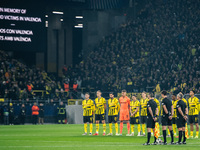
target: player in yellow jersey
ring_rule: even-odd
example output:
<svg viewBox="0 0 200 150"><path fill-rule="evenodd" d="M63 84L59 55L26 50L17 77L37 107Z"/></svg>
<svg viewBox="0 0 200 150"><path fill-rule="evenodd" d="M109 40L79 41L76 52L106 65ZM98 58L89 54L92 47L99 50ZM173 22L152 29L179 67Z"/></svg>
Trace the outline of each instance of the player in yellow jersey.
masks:
<svg viewBox="0 0 200 150"><path fill-rule="evenodd" d="M148 98L146 96L146 92L142 92L142 99L140 100L141 112L140 114L141 118L141 122L142 126L143 136L145 136L145 126L147 118L147 106Z"/></svg>
<svg viewBox="0 0 200 150"><path fill-rule="evenodd" d="M190 137L193 138L193 133L194 129L193 124L197 125L196 126L196 134L195 138L198 138L199 133L199 129L198 118L200 106L199 101L199 99L193 95L196 93L194 91L190 91L190 96L192 96L188 99L189 109L189 117L190 129L191 129L190 133Z"/></svg>
<svg viewBox="0 0 200 150"><path fill-rule="evenodd" d="M172 118L172 126L175 137L176 135L176 120L177 116L176 109L176 105L178 101L176 98L176 94L174 92L172 95L172 103L174 110L174 112Z"/></svg>
<svg viewBox="0 0 200 150"><path fill-rule="evenodd" d="M131 116L130 117L131 131L131 136L134 136L134 124L137 124L138 128L138 136L140 136L141 127L140 126L139 113L140 109L139 111L140 107L139 109L140 105L140 102L137 100L135 95L132 96L132 101L130 103L130 112Z"/></svg>
<svg viewBox="0 0 200 150"><path fill-rule="evenodd" d="M92 135L92 131L93 127L92 123L93 119L93 113L95 109L94 102L90 99L88 98L90 97L89 93L86 93L85 96L85 100L82 101L83 114L84 130L84 134L82 135L87 135L87 124L89 121L90 127L90 131L89 135Z"/></svg>
<svg viewBox="0 0 200 150"><path fill-rule="evenodd" d="M116 135L118 135L118 122L117 124L118 115L120 108L119 102L118 99L114 98L114 95L111 91L109 95L110 99L108 101L109 112L108 113L108 119L110 132L106 135L111 136L113 135L112 130L112 124L114 121L115 127Z"/></svg>
<svg viewBox="0 0 200 150"><path fill-rule="evenodd" d="M107 135L106 134L106 129L105 116L106 102L105 98L101 97L101 93L102 94L100 90L98 90L97 93L97 98L95 100L95 112L96 128L96 133L93 135L98 135L99 129L99 122L101 121L103 125L103 136Z"/></svg>

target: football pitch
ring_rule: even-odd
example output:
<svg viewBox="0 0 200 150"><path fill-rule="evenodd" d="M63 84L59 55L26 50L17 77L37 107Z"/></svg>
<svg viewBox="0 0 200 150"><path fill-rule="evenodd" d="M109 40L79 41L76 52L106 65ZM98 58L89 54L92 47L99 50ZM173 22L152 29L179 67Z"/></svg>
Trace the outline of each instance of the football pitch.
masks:
<svg viewBox="0 0 200 150"><path fill-rule="evenodd" d="M102 136L102 125L100 124L100 136L82 136L83 132L83 125L66 124L68 125L27 125L5 126L0 126L0 150L10 150L8 149L17 150L29 149L32 150L61 150L72 149L77 150L81 149L90 150L99 150L99 149L103 150L107 149L111 150L112 149L117 150L140 149L153 150L157 149L162 150L170 150L174 149L178 150L189 149L200 149L200 139L188 139L186 145L157 145L143 146L142 144L146 142L146 137L139 137L135 136L131 137L125 137L127 130L124 124L123 136ZM151 144L155 138L152 137L151 136ZM95 125L93 125L93 134L95 130ZM107 123L107 134L109 130ZM114 125L113 126L113 132L115 132ZM168 143L170 142L170 138L168 138ZM175 142L179 139L175 138ZM136 136L138 134L135 132Z"/></svg>

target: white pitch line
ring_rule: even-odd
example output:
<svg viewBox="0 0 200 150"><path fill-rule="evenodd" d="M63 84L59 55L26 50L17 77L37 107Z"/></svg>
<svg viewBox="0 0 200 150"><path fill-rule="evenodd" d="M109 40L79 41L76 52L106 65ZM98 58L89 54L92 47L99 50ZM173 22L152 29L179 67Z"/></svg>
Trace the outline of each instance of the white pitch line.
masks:
<svg viewBox="0 0 200 150"><path fill-rule="evenodd" d="M38 148L42 147L40 148L44 148L47 147L45 148L53 147L58 148L77 147L88 147L95 146L93 145L65 145L61 146L0 146L0 147L5 148ZM98 147L115 146L113 147L117 146L124 146L122 147L127 146L131 147L144 146L142 145L95 145L96 146L94 147ZM196 147L200 146L200 145L175 145L173 146L184 147ZM147 147L149 146L145 146L143 147ZM154 145L150 146L153 147L153 146Z"/></svg>
<svg viewBox="0 0 200 150"><path fill-rule="evenodd" d="M128 144L126 145L142 145L138 143L124 142L116 143L118 142L94 142L80 141L46 141L40 140L42 141L32 140L2 140L4 139L0 140L1 141L12 141L23 142L21 141L30 142L36 142L51 143L59 143L57 142L62 143L85 143L100 144L98 143L109 144L107 145L112 144L116 144L114 145L118 146L118 144L120 145L124 144L124 145ZM188 143L186 144L193 145L200 144L200 143ZM172 146L171 144L170 146Z"/></svg>

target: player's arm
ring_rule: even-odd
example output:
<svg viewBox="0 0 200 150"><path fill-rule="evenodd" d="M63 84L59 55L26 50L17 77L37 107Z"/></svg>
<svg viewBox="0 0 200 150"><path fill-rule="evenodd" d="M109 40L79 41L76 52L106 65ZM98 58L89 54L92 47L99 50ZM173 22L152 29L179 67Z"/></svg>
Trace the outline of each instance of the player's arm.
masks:
<svg viewBox="0 0 200 150"><path fill-rule="evenodd" d="M185 110L185 114L188 115L188 108L186 106Z"/></svg>
<svg viewBox="0 0 200 150"><path fill-rule="evenodd" d="M95 112L95 105L93 101L91 99L91 108L94 115Z"/></svg>
<svg viewBox="0 0 200 150"><path fill-rule="evenodd" d="M162 106L166 115L170 115L167 113L169 113L166 107L166 105L163 101L162 104Z"/></svg>
<svg viewBox="0 0 200 150"><path fill-rule="evenodd" d="M166 114L168 114L168 109L167 111L166 105L163 105L163 108Z"/></svg>
<svg viewBox="0 0 200 150"><path fill-rule="evenodd" d="M196 98L196 104L198 106L196 106L199 113L200 109L200 105L199 100L200 99Z"/></svg>
<svg viewBox="0 0 200 150"><path fill-rule="evenodd" d="M117 104L117 110L119 114L120 109L120 105L118 101Z"/></svg>
<svg viewBox="0 0 200 150"><path fill-rule="evenodd" d="M139 105L133 113L134 116L138 111L139 109Z"/></svg>
<svg viewBox="0 0 200 150"><path fill-rule="evenodd" d="M106 100L105 99L103 100L104 106L104 110L106 110L107 105L106 104Z"/></svg>
<svg viewBox="0 0 200 150"><path fill-rule="evenodd" d="M130 107L129 111L132 116L132 112L131 111L133 106L130 106Z"/></svg>
<svg viewBox="0 0 200 150"><path fill-rule="evenodd" d="M158 113L159 111L157 106L156 111L156 116L158 116Z"/></svg>
<svg viewBox="0 0 200 150"><path fill-rule="evenodd" d="M82 107L84 110L85 107L84 103L82 101ZM58 108L57 107L57 109L58 109Z"/></svg>
<svg viewBox="0 0 200 150"><path fill-rule="evenodd" d="M185 120L187 120L187 116L183 114L183 113L181 109L180 105L177 105L178 111Z"/></svg>
<svg viewBox="0 0 200 150"><path fill-rule="evenodd" d="M152 117L153 118L154 118L152 110L149 104L148 108L149 112Z"/></svg>
<svg viewBox="0 0 200 150"><path fill-rule="evenodd" d="M159 100L157 100L158 102L157 109L158 107L158 116L160 113L160 104Z"/></svg>
<svg viewBox="0 0 200 150"><path fill-rule="evenodd" d="M171 120L174 112L174 108L172 104L171 106L171 115L169 117L170 121Z"/></svg>

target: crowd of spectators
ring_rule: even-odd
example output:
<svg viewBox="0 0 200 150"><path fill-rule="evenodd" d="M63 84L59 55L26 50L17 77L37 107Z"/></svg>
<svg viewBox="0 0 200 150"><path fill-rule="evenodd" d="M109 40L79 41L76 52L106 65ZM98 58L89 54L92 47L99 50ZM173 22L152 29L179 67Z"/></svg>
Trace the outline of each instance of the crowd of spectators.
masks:
<svg viewBox="0 0 200 150"><path fill-rule="evenodd" d="M68 91L70 90L70 85L69 87L70 80L67 78L65 78L58 80L54 77L52 79L48 77L47 73L44 71L33 66L33 67L28 66L18 60L14 59L8 55L9 54L4 51L0 51L0 98L5 98L3 99L11 100L10 99L19 101L19 102L23 101L23 103L28 103L29 99L33 99L42 98L50 101L50 99L55 99L53 100L57 102L60 100L64 100L68 98L73 96L74 95L69 95ZM73 92L77 92L78 87L77 83L80 84L82 83L77 78L77 82L72 83L73 87Z"/></svg>
<svg viewBox="0 0 200 150"><path fill-rule="evenodd" d="M126 89L130 92L136 92L146 90L154 90L157 84L162 89L169 90L180 90L186 94L191 88L200 93L200 31L199 20L200 10L199 12L200 3L194 0L189 1L187 0L168 0L164 1L156 0L149 0L146 5L139 13L138 17L134 20L130 20L117 31L108 36L103 38L96 48L89 53L84 61L72 68L69 67L66 73L72 81L80 75L82 79L82 86L86 86L88 88L100 89L103 91L113 91L118 92L122 89Z"/></svg>
<svg viewBox="0 0 200 150"><path fill-rule="evenodd" d="M68 66L63 66L63 73L64 77L60 79L54 78L49 78L46 72L35 67L29 67L23 63L10 57L7 53L0 51L0 97L5 99L26 100L27 103L30 98L36 98L53 99L57 101L60 99L75 98L79 89L83 87L88 91L100 89L104 92L110 92L108 91L118 92L122 89L126 89L130 92L153 91L158 84L161 89L170 90L178 89L187 94L191 88L200 94L200 30L199 22L200 10L200 3L194 0L167 0L163 1L159 0L149 0L144 7L138 14L136 19L130 19L116 31L101 40L95 49L91 51L85 59L79 64L72 67ZM40 90L44 90L43 94ZM72 91L71 95L68 91Z"/></svg>

